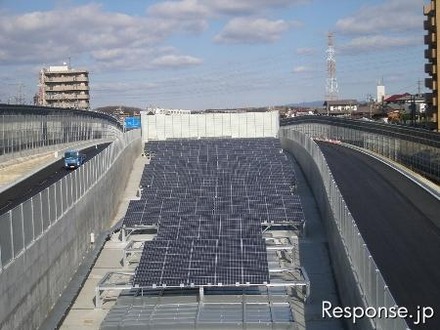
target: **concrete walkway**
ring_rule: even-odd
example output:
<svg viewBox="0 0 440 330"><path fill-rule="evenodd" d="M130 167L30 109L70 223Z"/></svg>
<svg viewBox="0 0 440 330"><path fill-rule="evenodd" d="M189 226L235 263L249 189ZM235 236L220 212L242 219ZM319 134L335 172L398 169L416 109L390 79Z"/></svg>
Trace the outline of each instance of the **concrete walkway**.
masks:
<svg viewBox="0 0 440 330"><path fill-rule="evenodd" d="M311 284L311 293L304 307L305 311L304 319L305 319L304 329L311 330L333 330L344 329L342 321L337 319L322 319L322 301L329 301L334 305L340 305L335 281L331 267L331 262L328 247L328 243L322 220L313 194L299 166L294 159L292 160L297 180L297 192L301 198L301 202L306 221L305 235L299 239L299 254L301 266L305 268L308 274Z"/></svg>

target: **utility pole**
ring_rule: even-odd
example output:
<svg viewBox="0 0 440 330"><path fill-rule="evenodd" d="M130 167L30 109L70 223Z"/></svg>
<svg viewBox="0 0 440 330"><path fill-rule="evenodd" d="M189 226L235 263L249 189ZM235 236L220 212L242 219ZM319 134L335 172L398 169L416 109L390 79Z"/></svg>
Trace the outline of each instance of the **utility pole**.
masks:
<svg viewBox="0 0 440 330"><path fill-rule="evenodd" d="M371 94L368 94L367 97L369 108L369 119L373 118L372 117L373 100L373 98Z"/></svg>
<svg viewBox="0 0 440 330"><path fill-rule="evenodd" d="M415 99L416 97L415 95L411 95L410 113L410 116L411 126L415 126L416 107Z"/></svg>

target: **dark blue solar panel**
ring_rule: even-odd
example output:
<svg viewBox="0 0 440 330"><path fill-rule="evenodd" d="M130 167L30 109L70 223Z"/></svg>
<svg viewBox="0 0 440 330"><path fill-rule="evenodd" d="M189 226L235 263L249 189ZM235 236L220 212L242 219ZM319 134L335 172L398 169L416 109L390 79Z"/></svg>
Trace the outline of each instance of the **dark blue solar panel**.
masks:
<svg viewBox="0 0 440 330"><path fill-rule="evenodd" d="M135 283L142 286L162 285L175 286L247 283L261 283L269 281L265 245L262 236L262 223L302 223L304 218L299 197L292 194L292 185L295 181L295 176L287 158L280 150L279 140L274 139L209 139L203 140L175 140L147 143L146 148L153 160L145 167L141 181L143 188L141 200L130 204L124 223L127 227L148 224L158 224L157 237L146 245L135 278Z"/></svg>
<svg viewBox="0 0 440 330"><path fill-rule="evenodd" d="M186 239L178 241L174 240L156 240L145 244L141 260L135 275L134 284L142 287L169 286L213 285L258 284L269 283L267 256L263 239L250 239Z"/></svg>

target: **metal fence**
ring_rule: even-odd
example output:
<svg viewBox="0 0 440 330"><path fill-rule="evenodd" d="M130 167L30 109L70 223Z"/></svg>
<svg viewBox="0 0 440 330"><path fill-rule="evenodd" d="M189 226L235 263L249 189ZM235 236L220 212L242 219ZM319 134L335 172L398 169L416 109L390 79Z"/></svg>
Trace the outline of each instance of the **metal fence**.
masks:
<svg viewBox="0 0 440 330"><path fill-rule="evenodd" d="M4 105L0 105L0 160L41 152L42 150L51 150L52 147L62 144L66 144L79 141L85 141L99 139L115 138L122 130L121 124L114 118L105 114L89 111L84 111L69 109L60 109L41 107Z"/></svg>
<svg viewBox="0 0 440 330"><path fill-rule="evenodd" d="M305 149L310 156L307 162L312 158L317 167L320 177L309 177L309 180L320 181L319 185L324 186L325 190L324 194L329 206L325 221L333 221L339 235L338 239L342 244L344 251L331 251L335 254L339 254L339 259L343 253L348 259L349 263L351 269L340 270L341 273L348 272L353 273L359 289L361 298L365 307L370 306L376 309L383 308L389 309L397 305L371 254L346 204L332 175L329 167L318 145L308 136L298 131L284 127L280 131L280 139L286 141L292 141ZM373 319L374 324L374 328L383 329L407 329L408 327L404 319L398 318L388 318L382 317Z"/></svg>
<svg viewBox="0 0 440 330"><path fill-rule="evenodd" d="M405 166L423 175L436 183L440 183L440 133L403 126L341 118L333 118L325 116L304 116L300 117L281 120L281 126L291 127L307 135L318 138L325 138L339 140L360 147L367 149Z"/></svg>
<svg viewBox="0 0 440 330"><path fill-rule="evenodd" d="M71 209L76 202L84 196L87 191L103 177L125 148L133 141L140 138L140 130L134 130L124 134L120 132L118 138L99 154L74 171L25 202L4 214L0 215L0 273L22 253L37 240L67 212Z"/></svg>

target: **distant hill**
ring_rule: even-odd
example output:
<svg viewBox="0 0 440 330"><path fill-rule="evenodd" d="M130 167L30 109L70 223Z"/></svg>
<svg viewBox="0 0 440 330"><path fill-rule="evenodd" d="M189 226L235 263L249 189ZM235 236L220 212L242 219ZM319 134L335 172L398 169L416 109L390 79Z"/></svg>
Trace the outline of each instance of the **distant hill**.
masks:
<svg viewBox="0 0 440 330"><path fill-rule="evenodd" d="M316 101L304 102L287 104L286 106L293 107L297 107L314 108L322 108L325 101L321 100L320 101Z"/></svg>
<svg viewBox="0 0 440 330"><path fill-rule="evenodd" d="M100 107L93 109L96 111L102 112L115 115L123 114L127 114L131 116L135 114L140 114L138 113L144 109L142 109L137 107L119 106L102 106L104 107Z"/></svg>

